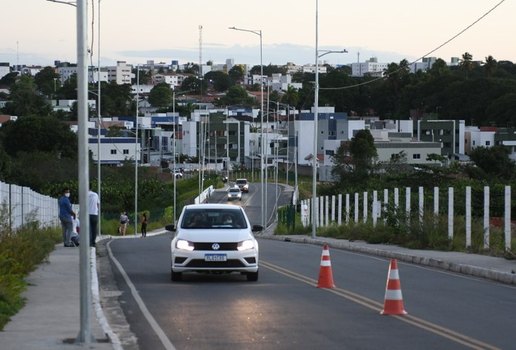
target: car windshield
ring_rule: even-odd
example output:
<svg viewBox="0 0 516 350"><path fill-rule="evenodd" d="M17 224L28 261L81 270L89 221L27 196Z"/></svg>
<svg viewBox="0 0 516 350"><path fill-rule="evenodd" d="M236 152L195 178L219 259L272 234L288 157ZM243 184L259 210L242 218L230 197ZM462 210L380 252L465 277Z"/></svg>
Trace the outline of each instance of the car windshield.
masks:
<svg viewBox="0 0 516 350"><path fill-rule="evenodd" d="M202 229L238 229L247 228L247 224L241 209L234 209L218 208L216 209L190 209L185 211L181 224L181 228Z"/></svg>
<svg viewBox="0 0 516 350"><path fill-rule="evenodd" d="M247 184L247 180L245 179L237 179L236 182L237 185L243 185Z"/></svg>
<svg viewBox="0 0 516 350"><path fill-rule="evenodd" d="M229 192L233 192L238 193L240 192L240 189L238 188L231 188L230 187Z"/></svg>

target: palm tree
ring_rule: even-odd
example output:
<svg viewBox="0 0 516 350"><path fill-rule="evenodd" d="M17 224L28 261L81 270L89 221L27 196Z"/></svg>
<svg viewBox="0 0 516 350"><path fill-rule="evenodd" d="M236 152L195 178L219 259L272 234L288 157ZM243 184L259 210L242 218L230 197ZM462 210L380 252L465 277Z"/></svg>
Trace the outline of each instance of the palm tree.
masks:
<svg viewBox="0 0 516 350"><path fill-rule="evenodd" d="M473 66L472 60L473 56L470 53L466 52L462 55L462 57L461 61L459 65L462 70L466 73L466 77L468 77L470 71L472 70Z"/></svg>
<svg viewBox="0 0 516 350"><path fill-rule="evenodd" d="M497 65L497 61L492 57L494 56L489 55L485 60L484 68L486 75L488 78L492 76L492 75L496 69Z"/></svg>

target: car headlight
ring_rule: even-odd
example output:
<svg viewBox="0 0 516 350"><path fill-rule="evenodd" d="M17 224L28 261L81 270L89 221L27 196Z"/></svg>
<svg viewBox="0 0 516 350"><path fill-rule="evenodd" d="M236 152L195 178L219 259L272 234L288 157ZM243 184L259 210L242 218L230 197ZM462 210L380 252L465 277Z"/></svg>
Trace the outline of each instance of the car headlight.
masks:
<svg viewBox="0 0 516 350"><path fill-rule="evenodd" d="M178 249L192 251L194 250L194 245L193 243L186 240L185 240L180 239L176 241L176 248Z"/></svg>
<svg viewBox="0 0 516 350"><path fill-rule="evenodd" d="M252 240L247 240L239 242L237 247L238 251L241 251L253 249L255 248L254 241Z"/></svg>

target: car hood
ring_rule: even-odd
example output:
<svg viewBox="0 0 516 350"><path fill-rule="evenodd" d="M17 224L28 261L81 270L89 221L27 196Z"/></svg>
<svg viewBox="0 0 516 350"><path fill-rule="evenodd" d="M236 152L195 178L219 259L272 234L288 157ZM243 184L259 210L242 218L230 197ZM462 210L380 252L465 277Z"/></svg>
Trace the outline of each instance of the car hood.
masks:
<svg viewBox="0 0 516 350"><path fill-rule="evenodd" d="M215 230L211 229L209 230L197 229L184 229L175 237L179 239L184 239L193 242L238 242L249 239L253 238L253 235L249 233L249 229L225 229L220 229Z"/></svg>

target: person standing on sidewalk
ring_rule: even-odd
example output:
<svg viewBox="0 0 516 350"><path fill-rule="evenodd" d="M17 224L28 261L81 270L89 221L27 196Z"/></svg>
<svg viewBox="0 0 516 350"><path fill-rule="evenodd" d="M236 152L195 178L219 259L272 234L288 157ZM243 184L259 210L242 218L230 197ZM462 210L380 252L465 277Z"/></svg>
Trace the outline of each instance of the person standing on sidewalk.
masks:
<svg viewBox="0 0 516 350"><path fill-rule="evenodd" d="M146 212L144 212L142 216L141 225L141 230L142 238L146 237L147 232L147 228L148 220Z"/></svg>
<svg viewBox="0 0 516 350"><path fill-rule="evenodd" d="M62 191L62 196L58 199L59 213L59 218L61 222L62 229L63 241L65 247L74 247L75 245L71 243L71 238L73 230L73 221L76 217L76 215L72 208L70 200L69 201L70 191L67 187Z"/></svg>
<svg viewBox="0 0 516 350"><path fill-rule="evenodd" d="M90 246L95 248L96 239L97 235L97 231L99 216L99 198L98 194L90 189L88 193L88 206L89 212L90 234Z"/></svg>

